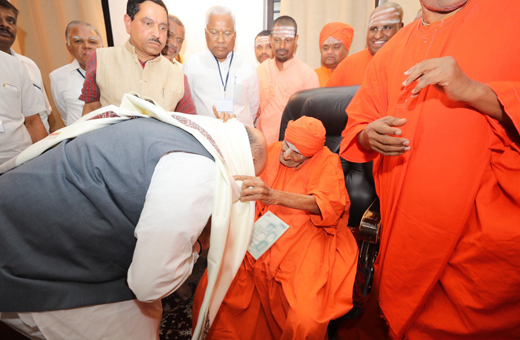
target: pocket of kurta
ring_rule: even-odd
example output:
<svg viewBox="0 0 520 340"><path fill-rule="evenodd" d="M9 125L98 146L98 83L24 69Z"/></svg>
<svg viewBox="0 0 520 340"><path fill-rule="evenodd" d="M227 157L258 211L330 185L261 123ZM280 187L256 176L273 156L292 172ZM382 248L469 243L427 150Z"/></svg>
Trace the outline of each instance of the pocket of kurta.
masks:
<svg viewBox="0 0 520 340"><path fill-rule="evenodd" d="M0 114L6 115L8 111L9 112L17 112L21 113L21 102L20 98L21 98L19 89L13 85L6 83L2 83L0 87L0 98L2 98L3 105L0 108Z"/></svg>

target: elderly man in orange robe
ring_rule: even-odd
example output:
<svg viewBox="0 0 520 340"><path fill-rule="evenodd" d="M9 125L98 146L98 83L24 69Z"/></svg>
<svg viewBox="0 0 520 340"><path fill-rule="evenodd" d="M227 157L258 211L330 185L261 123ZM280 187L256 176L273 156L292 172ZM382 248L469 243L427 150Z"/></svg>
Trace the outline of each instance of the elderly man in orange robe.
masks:
<svg viewBox="0 0 520 340"><path fill-rule="evenodd" d="M333 72L340 62L348 56L354 33L353 28L347 24L339 22L333 22L325 25L322 29L320 35L319 42L322 66L315 70L319 77L320 87L325 87Z"/></svg>
<svg viewBox="0 0 520 340"><path fill-rule="evenodd" d="M520 150L519 146L520 110L520 45L514 42L520 35L517 19L520 15L520 6L514 0L421 0L423 18L407 26L376 55L368 68L361 88L348 109L348 125L343 134L342 156L350 161L363 162L374 160L374 174L377 191L381 201L382 225L381 245L375 279L379 289L379 303L392 335L399 339L520 339ZM487 48L480 48L483 40Z"/></svg>
<svg viewBox="0 0 520 340"><path fill-rule="evenodd" d="M256 127L264 133L268 144L278 141L282 114L289 99L295 92L307 89L315 88L319 87L319 81L316 72L308 65L294 56L298 40L297 29L297 25L294 19L288 16L281 16L275 20L271 33L270 42L274 54L274 58L264 62L257 67L260 89L260 107Z"/></svg>
<svg viewBox="0 0 520 340"><path fill-rule="evenodd" d="M369 20L369 24L367 34L367 48L361 51L347 57L337 66L326 85L327 87L356 85L360 85L367 67L372 58L403 26L403 12L402 8L398 3L388 2L379 6L373 11Z"/></svg>
<svg viewBox="0 0 520 340"><path fill-rule="evenodd" d="M339 157L324 146L325 130L321 122L315 118L303 117L288 124L284 141L275 143L269 146L267 167L260 177L235 177L243 182L241 196L242 201L256 201L256 219L260 218L267 213L275 215L290 227L257 261L248 251L209 331L208 339L246 339L250 340L289 339L326 339L328 322L343 315L352 308L353 285L356 271L357 255L357 245L347 226L349 202ZM207 280L205 275L196 291L193 316L198 315L198 309L202 300Z"/></svg>

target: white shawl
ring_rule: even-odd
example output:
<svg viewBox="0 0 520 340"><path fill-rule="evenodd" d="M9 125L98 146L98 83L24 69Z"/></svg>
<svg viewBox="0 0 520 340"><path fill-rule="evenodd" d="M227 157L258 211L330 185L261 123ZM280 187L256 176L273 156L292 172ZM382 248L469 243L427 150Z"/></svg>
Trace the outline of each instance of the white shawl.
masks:
<svg viewBox="0 0 520 340"><path fill-rule="evenodd" d="M64 140L134 117L153 118L178 127L193 135L215 159L216 169L216 182L210 242L211 246L208 255L208 283L197 323L192 339L204 339L206 334L245 255L251 236L254 220L254 202L243 203L238 200L240 196L240 185L232 179L234 175L242 175L255 176L254 167L248 137L243 124L234 119L226 123L210 117L189 115L178 113L167 113L158 105L130 94L125 94L120 107L110 105L87 114L71 125L57 131L29 147L17 156L0 166L0 174L24 163ZM99 116L103 118L92 119Z"/></svg>

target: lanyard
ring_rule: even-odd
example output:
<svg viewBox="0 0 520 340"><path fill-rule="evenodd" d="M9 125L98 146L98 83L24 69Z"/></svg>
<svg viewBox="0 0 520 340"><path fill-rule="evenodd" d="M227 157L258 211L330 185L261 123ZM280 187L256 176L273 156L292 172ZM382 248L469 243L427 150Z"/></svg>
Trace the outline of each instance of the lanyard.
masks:
<svg viewBox="0 0 520 340"><path fill-rule="evenodd" d="M222 77L221 69L220 68L220 64L217 58L215 56L215 60L216 60L222 84L224 88L224 95L225 95L230 72L231 66L233 59L234 55L234 51L232 51L232 55L231 56L228 70L225 83Z"/></svg>
<svg viewBox="0 0 520 340"><path fill-rule="evenodd" d="M85 75L83 75L83 73L78 69L80 68L76 69L79 74L85 79Z"/></svg>

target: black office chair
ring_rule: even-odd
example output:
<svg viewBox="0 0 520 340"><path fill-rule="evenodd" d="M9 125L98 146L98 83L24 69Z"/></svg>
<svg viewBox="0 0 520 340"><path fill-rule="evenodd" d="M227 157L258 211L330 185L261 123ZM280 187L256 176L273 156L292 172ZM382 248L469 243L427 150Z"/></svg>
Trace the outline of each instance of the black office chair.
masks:
<svg viewBox="0 0 520 340"><path fill-rule="evenodd" d="M376 193L372 172L372 162L364 163L354 163L341 159L345 179L345 183L351 202L350 212L348 225L358 242L359 252L358 270L354 290L354 308L344 316L336 320L332 320L329 325L329 339L336 339L337 327L344 320L354 318L359 315L365 299L371 290L373 273L373 264L378 251L379 204ZM290 99L283 112L280 129L279 140L283 140L288 122L297 119L302 116L309 116L319 119L323 124L326 130L326 140L325 145L333 152L338 153L342 139L341 134L345 127L348 119L345 109L349 104L359 87L359 86L319 88L297 92Z"/></svg>

